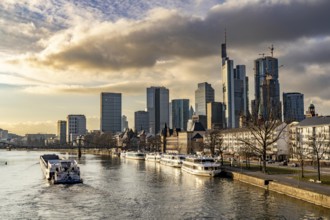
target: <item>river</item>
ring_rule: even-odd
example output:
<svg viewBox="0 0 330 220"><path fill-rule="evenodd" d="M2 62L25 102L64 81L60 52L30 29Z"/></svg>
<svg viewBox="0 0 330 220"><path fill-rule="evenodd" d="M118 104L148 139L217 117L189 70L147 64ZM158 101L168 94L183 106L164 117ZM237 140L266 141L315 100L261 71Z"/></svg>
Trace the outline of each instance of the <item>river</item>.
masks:
<svg viewBox="0 0 330 220"><path fill-rule="evenodd" d="M4 220L9 219L172 219L289 219L330 219L330 209L328 209L249 185L241 182L219 177L213 178L197 177L190 174L181 172L181 170L150 162L138 161L95 155L85 155L78 161L84 183L72 185L51 185L43 177L39 163L39 155L50 152L26 151L8 151L0 150L0 219Z"/></svg>

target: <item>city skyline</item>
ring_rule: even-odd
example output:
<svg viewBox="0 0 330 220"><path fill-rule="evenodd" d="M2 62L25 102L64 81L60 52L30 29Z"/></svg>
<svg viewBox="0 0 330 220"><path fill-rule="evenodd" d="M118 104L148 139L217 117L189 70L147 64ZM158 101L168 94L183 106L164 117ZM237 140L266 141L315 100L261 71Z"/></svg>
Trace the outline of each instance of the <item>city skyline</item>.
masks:
<svg viewBox="0 0 330 220"><path fill-rule="evenodd" d="M19 134L32 133L56 133L56 122L71 114L84 114L87 118L87 128L91 130L100 129L99 96L101 92L114 92L123 94L122 113L128 117L130 128L134 127L134 112L147 108L145 89L151 86L164 86L170 90L170 99L189 99L191 106L195 106L194 93L197 84L203 82L211 83L215 91L215 101L222 101L221 80L221 44L224 40L224 33L226 28L228 52L235 62L246 66L246 75L250 78L249 87L249 100L254 99L253 82L253 62L264 54L270 56L269 47L273 44L275 48L274 55L283 66L279 71L279 80L281 87L281 93L298 92L304 94L305 110L312 101L320 115L329 115L330 103L329 70L330 72L330 31L326 23L330 18L327 10L330 6L330 2L323 0L310 2L302 0L292 1L276 0L266 1L219 1L215 0L166 1L159 3L155 1L58 1L56 5L49 1L34 0L36 1L1 1L0 6L0 35L2 40L0 44L0 87L1 93L0 128Z"/></svg>

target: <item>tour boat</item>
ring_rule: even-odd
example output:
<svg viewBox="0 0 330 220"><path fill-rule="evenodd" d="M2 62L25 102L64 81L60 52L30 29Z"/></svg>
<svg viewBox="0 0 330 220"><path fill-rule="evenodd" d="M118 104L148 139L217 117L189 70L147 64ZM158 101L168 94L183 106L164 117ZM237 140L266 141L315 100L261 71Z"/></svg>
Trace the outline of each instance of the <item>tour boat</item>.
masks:
<svg viewBox="0 0 330 220"><path fill-rule="evenodd" d="M40 162L41 168L45 176L45 178L55 184L65 184L82 183L83 180L80 176L80 170L76 161L72 159L61 159L58 155L54 154L46 154L41 156L40 157Z"/></svg>
<svg viewBox="0 0 330 220"><path fill-rule="evenodd" d="M145 159L146 161L157 162L159 163L161 159L161 153L147 153Z"/></svg>
<svg viewBox="0 0 330 220"><path fill-rule="evenodd" d="M185 159L185 157L184 155L172 154L165 154L161 156L160 162L161 164L173 167L180 168L181 168L182 164L182 163Z"/></svg>
<svg viewBox="0 0 330 220"><path fill-rule="evenodd" d="M196 175L203 176L215 176L219 175L221 171L220 166L220 164L216 162L213 158L203 157L187 157L183 162L182 166L182 170L189 173Z"/></svg>
<svg viewBox="0 0 330 220"><path fill-rule="evenodd" d="M128 159L141 160L145 160L145 153L137 151L130 151L126 152L125 158Z"/></svg>

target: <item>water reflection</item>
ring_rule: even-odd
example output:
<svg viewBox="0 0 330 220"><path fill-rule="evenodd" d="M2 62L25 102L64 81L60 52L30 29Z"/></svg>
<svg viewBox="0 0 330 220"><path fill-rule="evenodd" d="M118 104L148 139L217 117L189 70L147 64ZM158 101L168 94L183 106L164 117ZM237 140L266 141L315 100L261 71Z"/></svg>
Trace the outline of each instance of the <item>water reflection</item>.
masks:
<svg viewBox="0 0 330 220"><path fill-rule="evenodd" d="M67 219L69 214L71 219L202 219L206 218L217 219L316 219L320 216L324 219L330 219L329 210L315 205L291 198L243 183L221 178L198 177L174 168L151 162L128 160L106 156L85 155L79 161L84 184L70 185L51 185L44 179L38 163L40 155L47 152L6 152L0 151L0 161L8 161L8 166L0 166L0 198L11 198L3 200L0 207L1 219Z"/></svg>

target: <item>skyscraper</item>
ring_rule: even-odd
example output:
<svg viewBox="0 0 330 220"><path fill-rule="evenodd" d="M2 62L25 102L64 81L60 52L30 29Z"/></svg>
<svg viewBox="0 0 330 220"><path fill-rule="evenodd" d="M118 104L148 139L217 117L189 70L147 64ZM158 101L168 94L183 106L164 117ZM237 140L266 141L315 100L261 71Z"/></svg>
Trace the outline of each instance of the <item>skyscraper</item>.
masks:
<svg viewBox="0 0 330 220"><path fill-rule="evenodd" d="M225 127L225 114L224 107L223 103L219 102L211 102L207 104L207 129L224 129Z"/></svg>
<svg viewBox="0 0 330 220"><path fill-rule="evenodd" d="M238 65L234 69L234 61L229 59L227 55L226 48L226 41L222 46L222 80L223 102L224 106L225 104L225 108L226 128L239 128L239 120L240 116L248 116L248 77L246 76L245 65Z"/></svg>
<svg viewBox="0 0 330 220"><path fill-rule="evenodd" d="M60 144L62 145L66 143L67 127L67 122L63 120L58 120L57 125L57 134L59 141Z"/></svg>
<svg viewBox="0 0 330 220"><path fill-rule="evenodd" d="M278 59L271 56L267 56L255 60L255 100L252 101L252 115L255 119L260 118L267 120L270 116L274 119L281 120L282 116L280 97L279 75Z"/></svg>
<svg viewBox="0 0 330 220"><path fill-rule="evenodd" d="M304 95L300 93L295 93L283 93L283 108L284 122L289 123L293 121L297 121L299 122L303 120L305 118L304 113Z"/></svg>
<svg viewBox="0 0 330 220"><path fill-rule="evenodd" d="M189 99L174 99L176 100L172 100L172 107L171 112L172 110L172 128L179 128L184 131L188 130L187 129L187 124L189 117Z"/></svg>
<svg viewBox="0 0 330 220"><path fill-rule="evenodd" d="M147 88L147 108L149 115L149 132L152 134L158 134L165 125L165 122L168 126L169 122L169 91L167 88L163 87L149 87L151 88Z"/></svg>
<svg viewBox="0 0 330 220"><path fill-rule="evenodd" d="M85 135L87 131L86 126L86 119L85 115L68 115L67 118L67 127L68 125L67 132L68 132L67 137L68 142L71 143L75 141L76 141L77 137L83 135Z"/></svg>
<svg viewBox="0 0 330 220"><path fill-rule="evenodd" d="M134 119L135 131L138 132L139 132L143 130L147 132L149 132L149 113L145 111L137 111L136 110Z"/></svg>
<svg viewBox="0 0 330 220"><path fill-rule="evenodd" d="M101 93L100 114L101 114L100 121L100 128L101 132L113 132L113 133L122 131L122 98L121 93L108 93L104 92L102 93Z"/></svg>
<svg viewBox="0 0 330 220"><path fill-rule="evenodd" d="M198 84L198 88L195 92L195 114L198 115L206 115L206 107L208 102L214 102L214 90L211 85L206 82L204 82Z"/></svg>
<svg viewBox="0 0 330 220"><path fill-rule="evenodd" d="M128 129L129 126L128 125L127 116L123 115L122 117L121 130L124 131L127 129Z"/></svg>

